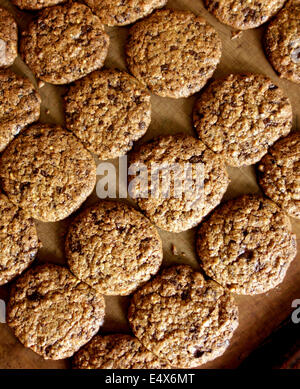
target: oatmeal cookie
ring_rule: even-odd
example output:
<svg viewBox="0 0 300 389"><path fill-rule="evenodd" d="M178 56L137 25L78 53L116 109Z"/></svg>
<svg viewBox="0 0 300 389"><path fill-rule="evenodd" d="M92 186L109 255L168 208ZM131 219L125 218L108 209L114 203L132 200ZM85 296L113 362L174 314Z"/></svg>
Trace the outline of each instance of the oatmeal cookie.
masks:
<svg viewBox="0 0 300 389"><path fill-rule="evenodd" d="M24 212L11 203L7 197L4 194L0 193L0 285L5 284L23 272L34 260L38 251L39 243L35 226L34 221L26 216Z"/></svg>
<svg viewBox="0 0 300 389"><path fill-rule="evenodd" d="M18 54L18 30L17 25L13 17L10 12L3 8L0 8L0 67L6 67L11 66L14 62Z"/></svg>
<svg viewBox="0 0 300 389"><path fill-rule="evenodd" d="M33 20L29 26L28 30L24 32L21 41L20 50L24 60L38 79L54 84L64 84L72 82L83 77L93 71L103 66L108 51L109 39L100 20L91 11L87 6L77 3L69 3L65 5L51 7L42 10L37 19Z"/></svg>
<svg viewBox="0 0 300 389"><path fill-rule="evenodd" d="M229 288L233 293L251 295L263 293L275 287L282 282L289 266L296 255L296 237L291 231L291 224L288 217L274 202L256 195L245 195L236 199L227 202L219 207L199 228L197 239L197 251L200 263L207 275L225 287Z"/></svg>
<svg viewBox="0 0 300 389"><path fill-rule="evenodd" d="M103 296L95 292L87 285L79 281L65 268L51 264L42 264L31 269L18 279L11 292L7 310L7 322L21 343L46 359L52 359L56 360L70 357L91 339L98 331L104 320L105 304Z"/></svg>
<svg viewBox="0 0 300 389"><path fill-rule="evenodd" d="M224 164L221 158L208 149L202 142L188 135L180 134L176 135L159 137L137 148L129 157L130 179L129 195L136 199L139 206L149 219L160 228L172 232L181 232L196 226L206 215L220 203L229 183L228 175ZM144 166L148 172L148 177L145 177L146 188L139 183L139 176L144 182ZM136 166L142 172L135 172Z"/></svg>
<svg viewBox="0 0 300 389"><path fill-rule="evenodd" d="M0 139L0 151L1 153L14 138L23 128L37 120L40 115L40 110L41 100L40 96L30 81L26 78L17 75L8 69L0 69Z"/></svg>
<svg viewBox="0 0 300 389"><path fill-rule="evenodd" d="M213 151L220 154L229 165L238 167L256 163L267 153L269 146L281 137L286 135L290 132L292 125L292 108L290 102L281 89L274 84L272 80L261 74L231 74L223 79L214 81L202 94L194 106L194 125L201 140Z"/></svg>
<svg viewBox="0 0 300 389"><path fill-rule="evenodd" d="M270 23L266 31L264 42L265 49L269 60L275 70L281 77L300 84L300 0L294 0L287 3L287 4Z"/></svg>
<svg viewBox="0 0 300 389"><path fill-rule="evenodd" d="M135 335L146 348L162 359L167 361L171 366L178 368L190 368L199 366L223 354L228 346L234 332L238 325L238 310L233 298L225 289L213 281L205 281L201 273L193 271L191 267L184 265L178 265L165 270L137 291L134 295L128 313L129 322Z"/></svg>
<svg viewBox="0 0 300 389"><path fill-rule="evenodd" d="M140 343L138 339L132 336L123 334L112 334L114 335L96 336L74 356L72 365L74 369L165 369L169 368L167 363L158 359L154 354L149 351Z"/></svg>
<svg viewBox="0 0 300 389"><path fill-rule="evenodd" d="M111 201L101 201L100 203L82 212L74 221L70 227L66 241L66 254L69 266L73 274L99 292L108 295L129 295L158 271L163 257L161 240L156 229L146 217L132 207L122 203Z"/></svg>
<svg viewBox="0 0 300 389"><path fill-rule="evenodd" d="M205 4L208 10L221 22L239 30L244 30L258 27L264 23L277 13L284 4L286 0L213 0L205 0Z"/></svg>
<svg viewBox="0 0 300 389"><path fill-rule="evenodd" d="M211 26L201 17L190 12L169 10L158 10L152 15L137 23L130 29L129 38L126 50L128 66L131 72L136 78L145 83L152 92L161 96L174 98L187 97L197 92L204 86L215 70L220 60L221 54L221 42L215 29Z"/></svg>
<svg viewBox="0 0 300 389"><path fill-rule="evenodd" d="M4 190L14 204L21 207L30 216L45 222L54 222L65 218L75 211L86 199L92 192L96 182L96 167L92 156L72 134L57 126L45 124L36 124L23 131L6 149L0 159L0 179Z"/></svg>
<svg viewBox="0 0 300 389"><path fill-rule="evenodd" d="M130 24L150 14L154 10L162 7L167 4L167 0L125 0L127 1L119 0L84 0L85 2L100 19L103 24L110 26L122 26Z"/></svg>
<svg viewBox="0 0 300 389"><path fill-rule="evenodd" d="M271 147L268 154L261 160L258 166L258 175L260 185L267 196L269 197L288 213L291 216L300 219L300 131L293 133L286 137L280 140Z"/></svg>
<svg viewBox="0 0 300 389"><path fill-rule="evenodd" d="M86 148L98 156L100 160L105 160L115 158L126 154L133 147L133 142L139 139L146 133L151 121L151 106L150 95L140 82L125 72L116 70L106 70L102 71L97 71L78 81L72 85L65 98L66 127L70 130L82 141Z"/></svg>
<svg viewBox="0 0 300 389"><path fill-rule="evenodd" d="M68 0L10 0L13 4L21 9L28 10L40 10L40 9L56 5L60 3L66 2Z"/></svg>

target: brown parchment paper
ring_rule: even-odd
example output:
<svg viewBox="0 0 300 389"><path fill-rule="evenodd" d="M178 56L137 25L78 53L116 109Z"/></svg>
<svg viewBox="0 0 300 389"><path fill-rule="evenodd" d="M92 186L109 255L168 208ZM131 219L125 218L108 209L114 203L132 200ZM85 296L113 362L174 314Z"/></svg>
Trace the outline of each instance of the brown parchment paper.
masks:
<svg viewBox="0 0 300 389"><path fill-rule="evenodd" d="M291 266L283 283L272 291L255 297L243 296L236 297L240 313L240 325L233 338L230 346L224 355L202 367L207 368L236 368L248 354L258 346L292 311L291 304L294 299L300 298L300 253ZM300 86L281 79L277 76L265 57L262 45L262 37L265 27L243 32L240 38L232 40L230 28L220 23L206 11L201 0L169 0L168 8L186 9L202 15L218 30L223 43L223 53L221 62L213 78L217 78L232 72L254 72L263 73L271 77L277 84L283 88L292 101L294 113L294 128L299 130L300 102ZM175 100L152 95L152 123L142 142L161 134L172 134L180 132L195 135L192 125L191 114L195 97ZM20 344L6 324L0 324L0 368L29 368L33 369L44 368L69 368L69 361L46 361ZM37 222L38 233L44 247L39 251L37 261L42 262L65 263L64 254L64 237L71 218L58 223L45 223ZM195 229L179 234L175 234L159 231L163 241L164 253L164 266L173 263L186 263L198 269L195 253ZM130 332L126 317L129 297L106 297L107 306L105 322L99 333ZM47 84L39 90L43 101L40 121L64 125L64 117L61 97L66 87L57 87ZM243 193L252 193L259 192L253 166L244 168L229 168L231 183L224 199L231 198ZM124 58L124 45L127 39L128 27L107 29L111 39L109 54L105 66L126 69ZM18 23L20 32L24 29L35 13L21 12L7 0L0 0L0 5L11 10L14 14ZM37 86L37 82L27 66L18 58L13 66L14 72L27 75ZM9 286L0 287L0 299L7 301ZM292 220L294 231L300 239L300 222ZM99 200L94 192L83 207ZM172 249L172 243L176 246L177 254Z"/></svg>

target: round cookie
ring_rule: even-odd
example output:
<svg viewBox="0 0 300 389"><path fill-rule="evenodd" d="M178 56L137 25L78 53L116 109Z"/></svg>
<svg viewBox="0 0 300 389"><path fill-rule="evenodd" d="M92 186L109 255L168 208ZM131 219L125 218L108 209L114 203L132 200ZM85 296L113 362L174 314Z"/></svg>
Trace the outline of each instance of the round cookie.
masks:
<svg viewBox="0 0 300 389"><path fill-rule="evenodd" d="M41 100L40 96L30 81L26 78L16 75L9 69L0 69L0 88L1 92L0 107L0 151L1 153L14 138L23 128L37 120L40 115L40 110Z"/></svg>
<svg viewBox="0 0 300 389"><path fill-rule="evenodd" d="M111 201L103 201L82 212L74 221L70 227L66 240L66 254L71 272L76 276L99 292L106 295L129 295L141 285L157 273L162 262L163 255L162 248L162 242L156 229L146 217L132 207L125 204Z"/></svg>
<svg viewBox="0 0 300 389"><path fill-rule="evenodd" d="M33 268L20 277L12 289L7 307L7 323L12 329L21 343L46 359L56 360L71 357L77 350L88 342L98 331L104 320L105 304L103 296L96 293L87 285L79 281L65 268L51 264L43 264Z"/></svg>
<svg viewBox="0 0 300 389"><path fill-rule="evenodd" d="M82 141L86 148L95 154L102 160L112 159L126 154L133 147L133 142L139 139L146 133L151 121L151 105L150 96L141 83L127 73L116 70L105 70L103 71L97 71L78 81L72 85L65 98L66 127L70 130Z"/></svg>
<svg viewBox="0 0 300 389"><path fill-rule="evenodd" d="M92 156L73 135L58 126L46 124L38 124L30 127L24 131L10 143L0 158L0 177L3 189L14 204L20 206L29 216L45 222L52 222L64 219L80 207L80 206L92 192L96 182L96 167Z"/></svg>
<svg viewBox="0 0 300 389"><path fill-rule="evenodd" d="M4 194L0 193L0 267L0 285L4 285L23 272L34 260L39 248L39 243L35 226L34 221L26 216L24 212L11 203L7 197Z"/></svg>
<svg viewBox="0 0 300 389"><path fill-rule="evenodd" d="M233 298L226 290L213 281L205 281L201 273L193 271L191 267L184 265L178 265L165 270L137 291L134 295L128 313L128 319L134 333L144 346L160 358L167 361L171 366L178 368L190 368L199 366L223 354L226 349L233 334L238 325L238 310Z"/></svg>
<svg viewBox="0 0 300 389"><path fill-rule="evenodd" d="M40 9L52 6L65 2L67 0L10 0L13 4L21 9L30 10L40 10Z"/></svg>
<svg viewBox="0 0 300 389"><path fill-rule="evenodd" d="M267 153L269 146L281 137L286 135L290 132L292 125L292 108L290 102L281 89L274 84L268 77L258 74L232 74L223 79L214 81L202 94L194 106L194 125L201 140L213 151L221 155L228 165L238 167L256 163Z"/></svg>
<svg viewBox="0 0 300 389"><path fill-rule="evenodd" d="M114 335L96 336L73 357L73 369L166 369L170 366L165 362L160 360L142 345L137 338L123 334L112 334Z"/></svg>
<svg viewBox="0 0 300 389"><path fill-rule="evenodd" d="M300 84L300 0L295 0L293 1L289 1L286 5L270 23L266 31L264 39L264 44L267 56L273 67L281 77Z"/></svg>
<svg viewBox="0 0 300 389"><path fill-rule="evenodd" d="M149 219L160 228L172 232L181 232L194 227L213 209L219 204L229 184L229 180L226 168L221 158L208 149L202 142L191 136L180 134L176 135L159 137L139 147L130 155L129 164L130 183L129 190L130 196L136 199L139 206ZM144 177L144 168L148 168L148 177ZM148 184L148 189L144 192L144 183ZM141 173L136 175L136 168L141 169ZM142 189L139 183L139 175L142 179Z"/></svg>
<svg viewBox="0 0 300 389"><path fill-rule="evenodd" d="M6 67L11 66L14 62L18 54L18 30L17 25L12 15L5 9L0 7L0 67Z"/></svg>
<svg viewBox="0 0 300 389"><path fill-rule="evenodd" d="M199 228L197 240L197 251L200 263L207 275L225 287L229 288L233 293L251 295L263 293L275 287L282 282L289 266L296 255L296 236L292 234L290 221L288 217L274 202L256 195L245 195L236 199L227 202L219 207Z"/></svg>
<svg viewBox="0 0 300 389"><path fill-rule="evenodd" d="M136 78L145 83L152 92L160 96L173 98L188 97L197 92L203 87L214 72L221 58L221 42L215 29L211 26L201 17L185 11L159 10L152 15L137 23L130 29L129 38L126 49L127 61L130 71Z"/></svg>
<svg viewBox="0 0 300 389"><path fill-rule="evenodd" d="M21 41L20 50L24 60L38 79L54 84L63 84L70 83L85 76L94 70L102 67L108 52L109 38L105 31L103 26L97 16L93 15L91 11L87 6L77 3L67 3L69 4L47 8L41 11L37 19L32 21L27 31L24 32Z"/></svg>
<svg viewBox="0 0 300 389"><path fill-rule="evenodd" d="M286 0L211 0L205 0L205 5L208 10L221 22L239 30L245 30L255 28L263 24L274 15L275 15L284 4Z"/></svg>
<svg viewBox="0 0 300 389"><path fill-rule="evenodd" d="M85 2L100 19L103 24L110 26L122 26L130 24L150 14L154 10L162 7L167 4L167 0L128 0L124 1L116 0L84 0Z"/></svg>
<svg viewBox="0 0 300 389"><path fill-rule="evenodd" d="M258 166L258 174L259 182L265 194L269 197L282 208L291 216L300 219L300 131L291 134L275 143L269 150L268 154L261 160Z"/></svg>

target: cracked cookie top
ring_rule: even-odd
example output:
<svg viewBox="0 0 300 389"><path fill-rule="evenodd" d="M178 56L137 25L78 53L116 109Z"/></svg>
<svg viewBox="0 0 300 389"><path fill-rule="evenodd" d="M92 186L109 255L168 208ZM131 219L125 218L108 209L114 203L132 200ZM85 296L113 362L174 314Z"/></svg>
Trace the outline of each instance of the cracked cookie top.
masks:
<svg viewBox="0 0 300 389"><path fill-rule="evenodd" d="M56 221L64 219L80 207L93 190L96 182L96 166L92 156L72 134L58 126L46 124L36 124L26 129L15 139L9 145L1 156L0 161L0 177L3 189L11 201L16 205L21 207L29 216L45 222Z"/></svg>
<svg viewBox="0 0 300 389"><path fill-rule="evenodd" d="M181 232L196 226L207 214L219 204L229 184L229 180L226 168L221 158L208 149L202 142L189 135L177 134L179 135L163 136L155 139L135 149L129 157L130 170L135 167L141 168L141 173L130 172L130 196L135 198L139 206L152 222L162 229L172 232ZM144 184L139 185L139 176L144 177L143 170L144 166L148 175L145 180L148 187L145 194L143 188Z"/></svg>
<svg viewBox="0 0 300 389"><path fill-rule="evenodd" d="M40 115L40 111L41 99L39 94L30 81L26 78L18 76L9 69L0 69L0 139L0 151L1 153L20 131L25 127L38 119Z"/></svg>
<svg viewBox="0 0 300 389"><path fill-rule="evenodd" d="M296 255L296 236L292 234L290 221L288 217L274 202L256 195L245 195L236 199L228 201L222 205L200 226L197 236L197 251L200 263L207 275L225 287L229 288L233 293L251 295L263 293L275 287L282 282L289 266Z"/></svg>
<svg viewBox="0 0 300 389"><path fill-rule="evenodd" d="M130 24L148 15L155 9L163 7L167 2L167 0L98 0L84 0L84 1L100 19L103 24L110 26L122 26Z"/></svg>
<svg viewBox="0 0 300 389"><path fill-rule="evenodd" d="M108 295L129 295L158 271L162 261L162 242L156 229L146 217L132 207L125 204L112 201L101 201L100 203L82 212L74 221L70 227L66 241L66 254L71 271L80 279L88 284L101 293Z"/></svg>
<svg viewBox="0 0 300 389"><path fill-rule="evenodd" d="M21 343L46 359L52 359L56 360L70 357L91 339L98 331L103 322L105 311L105 305L104 298L87 285L78 280L65 268L51 264L42 264L31 269L18 279L11 292L7 310L7 322Z"/></svg>
<svg viewBox="0 0 300 389"><path fill-rule="evenodd" d="M300 0L294 0L288 2L286 5L270 23L266 31L264 39L264 44L268 58L275 70L279 73L280 77L287 79L296 83L300 84Z"/></svg>
<svg viewBox="0 0 300 389"><path fill-rule="evenodd" d="M133 75L145 84L152 92L161 96L174 98L187 97L197 92L204 86L215 70L220 60L221 54L221 42L215 29L211 26L201 17L185 11L163 10L158 10L147 18L135 24L130 30L126 51L128 67Z"/></svg>
<svg viewBox="0 0 300 389"><path fill-rule="evenodd" d="M239 30L244 30L258 27L264 23L277 13L280 8L282 7L286 0L205 0L205 5L210 12L221 22Z"/></svg>
<svg viewBox="0 0 300 389"><path fill-rule="evenodd" d="M10 12L3 8L0 8L0 67L6 67L11 66L14 62L18 54L18 30L17 25L13 17Z"/></svg>
<svg viewBox="0 0 300 389"><path fill-rule="evenodd" d="M274 84L272 80L261 74L231 74L224 78L213 82L201 95L195 105L194 112L194 125L201 140L214 152L220 154L229 165L238 167L256 163L267 153L269 146L282 136L288 135L292 126L292 109L290 101L279 87Z"/></svg>
<svg viewBox="0 0 300 389"><path fill-rule="evenodd" d="M300 219L300 131L291 134L275 143L270 149L268 153L260 162L258 166L258 173L259 183L267 196L269 197L287 212L291 216Z"/></svg>
<svg viewBox="0 0 300 389"><path fill-rule="evenodd" d="M34 260L39 248L39 243L35 226L33 219L27 217L23 211L11 203L7 197L4 194L0 193L0 245L1 249L0 254L0 285L3 285L22 273Z"/></svg>
<svg viewBox="0 0 300 389"><path fill-rule="evenodd" d="M104 27L96 15L95 16L87 6L77 3L67 3L69 4L47 8L41 11L36 19L31 22L27 31L24 32L21 40L20 51L24 60L33 72L37 78L50 83L57 84L63 84L70 83L85 76L94 70L102 67L108 52L109 38L105 32Z"/></svg>
<svg viewBox="0 0 300 389"><path fill-rule="evenodd" d="M160 360L140 343L138 339L132 336L123 334L112 334L114 335L96 336L73 357L73 368L76 369L166 369L170 367L165 361Z"/></svg>
<svg viewBox="0 0 300 389"><path fill-rule="evenodd" d="M134 140L135 142L146 133L151 121L151 106L150 95L143 85L133 77L125 72L116 70L104 70L102 71L97 71L74 83L70 88L65 98L66 127L72 131L83 143L89 150L97 155L100 160L105 160L115 158L126 154L132 148Z"/></svg>
<svg viewBox="0 0 300 389"><path fill-rule="evenodd" d="M128 313L129 322L135 335L147 349L176 368L190 368L199 366L223 354L226 349L233 334L238 325L238 310L233 298L225 289L213 281L206 281L202 275L186 265L179 265L164 270L157 276L138 290L134 295Z"/></svg>

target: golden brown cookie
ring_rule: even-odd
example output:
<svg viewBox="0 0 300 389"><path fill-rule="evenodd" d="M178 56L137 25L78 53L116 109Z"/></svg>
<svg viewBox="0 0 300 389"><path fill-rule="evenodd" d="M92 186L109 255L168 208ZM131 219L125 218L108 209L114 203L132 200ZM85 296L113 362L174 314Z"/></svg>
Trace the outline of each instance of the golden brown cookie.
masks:
<svg viewBox="0 0 300 389"><path fill-rule="evenodd" d="M18 32L17 25L12 15L4 8L0 8L0 67L6 67L11 66L14 62L18 54Z"/></svg>
<svg viewBox="0 0 300 389"><path fill-rule="evenodd" d="M114 335L96 336L73 357L73 369L166 369L170 367L166 362L158 359L154 354L149 351L140 343L138 339L132 336L123 334L112 334Z"/></svg>
<svg viewBox="0 0 300 389"><path fill-rule="evenodd" d="M213 281L205 281L202 275L186 265L178 265L165 270L137 291L134 295L128 313L129 322L135 335L147 349L176 368L190 368L199 366L223 354L228 346L234 332L238 325L238 310L233 298L226 290Z"/></svg>
<svg viewBox="0 0 300 389"><path fill-rule="evenodd" d="M260 185L267 196L271 198L275 202L291 216L300 219L300 131L291 134L275 143L269 150L268 154L261 160L258 166L258 176Z"/></svg>
<svg viewBox="0 0 300 389"><path fill-rule="evenodd" d="M150 95L141 83L125 72L116 70L105 70L94 72L86 77L74 83L70 88L65 98L66 127L70 130L82 141L86 148L97 155L100 160L104 160L118 157L126 154L133 147L133 142L139 139L146 133L151 121L151 106Z"/></svg>
<svg viewBox="0 0 300 389"><path fill-rule="evenodd" d="M280 8L282 7L286 0L205 0L205 4L208 10L221 22L239 30L244 30L258 27L264 23L279 11Z"/></svg>
<svg viewBox="0 0 300 389"><path fill-rule="evenodd" d="M287 79L296 83L300 83L300 1L298 0L289 1L286 5L270 23L266 31L264 39L264 44L267 56L272 65L281 77Z"/></svg>
<svg viewBox="0 0 300 389"><path fill-rule="evenodd" d="M7 322L21 343L46 359L62 359L70 357L91 339L98 331L104 320L105 308L104 298L87 285L79 281L65 268L51 264L44 264L32 268L18 279L11 292L7 310Z"/></svg>
<svg viewBox="0 0 300 389"><path fill-rule="evenodd" d="M85 282L100 293L107 295L129 295L158 271L163 259L161 238L155 228L146 217L132 207L122 203L111 201L103 201L79 214L70 227L66 240L66 254L71 272L81 280Z"/></svg>
<svg viewBox="0 0 300 389"><path fill-rule="evenodd" d="M25 213L10 202L8 198L4 194L0 193L0 285L5 284L23 272L33 261L38 251L39 245L36 228L33 220L27 217Z"/></svg>
<svg viewBox="0 0 300 389"><path fill-rule="evenodd" d="M18 76L9 69L0 69L0 89L1 93L0 104L0 152L2 152L6 147L23 128L37 120L40 115L40 111L41 99L37 91L28 79L20 76Z"/></svg>
<svg viewBox="0 0 300 389"><path fill-rule="evenodd" d="M197 92L204 86L215 70L220 60L221 54L221 42L215 29L211 26L201 17L185 11L163 10L158 10L147 18L135 24L130 30L126 51L128 66L131 72L136 78L145 83L152 92L161 96L174 98L187 97Z"/></svg>
<svg viewBox="0 0 300 389"><path fill-rule="evenodd" d="M200 263L207 275L225 287L229 288L233 293L251 295L263 293L275 287L282 282L289 266L296 255L296 237L291 231L291 224L288 217L274 202L256 195L245 195L236 199L227 202L219 207L199 228L197 240L197 251Z"/></svg>
<svg viewBox="0 0 300 389"><path fill-rule="evenodd" d="M139 206L149 219L160 228L172 232L180 232L195 227L213 209L220 203L229 183L228 175L223 161L200 141L191 136L180 134L176 135L159 137L135 149L129 157L130 177L130 196L136 199ZM139 177L144 177L144 167L148 176L145 181L148 188L145 193L139 182ZM135 167L142 170L135 171Z"/></svg>
<svg viewBox="0 0 300 389"><path fill-rule="evenodd" d="M68 0L11 0L13 4L20 8L20 9L31 10L37 10L48 7L56 5L60 3L66 2Z"/></svg>
<svg viewBox="0 0 300 389"><path fill-rule="evenodd" d="M93 71L103 66L108 51L109 39L100 20L91 11L87 6L77 3L67 3L69 4L47 8L40 12L37 19L31 22L27 31L24 32L21 41L20 50L25 62L39 79L54 84L64 84L72 82L83 77Z"/></svg>
<svg viewBox="0 0 300 389"><path fill-rule="evenodd" d="M202 94L196 103L194 110L194 125L201 140L213 151L221 155L228 165L239 167L256 163L267 153L269 146L281 137L286 135L290 132L292 125L292 108L289 100L281 89L277 86L266 76L258 74L231 74L224 78L213 82Z"/></svg>
<svg viewBox="0 0 300 389"><path fill-rule="evenodd" d="M148 15L155 9L163 7L167 2L167 0L127 0L125 1L121 0L84 0L84 1L100 19L103 24L110 26L122 26L130 24Z"/></svg>
<svg viewBox="0 0 300 389"><path fill-rule="evenodd" d="M43 124L38 124L30 127L21 133L6 149L0 159L0 177L3 189L14 204L21 207L30 216L45 222L57 221L65 218L78 209L81 205L92 192L96 182L96 167L92 156L73 135L58 126Z"/></svg>

